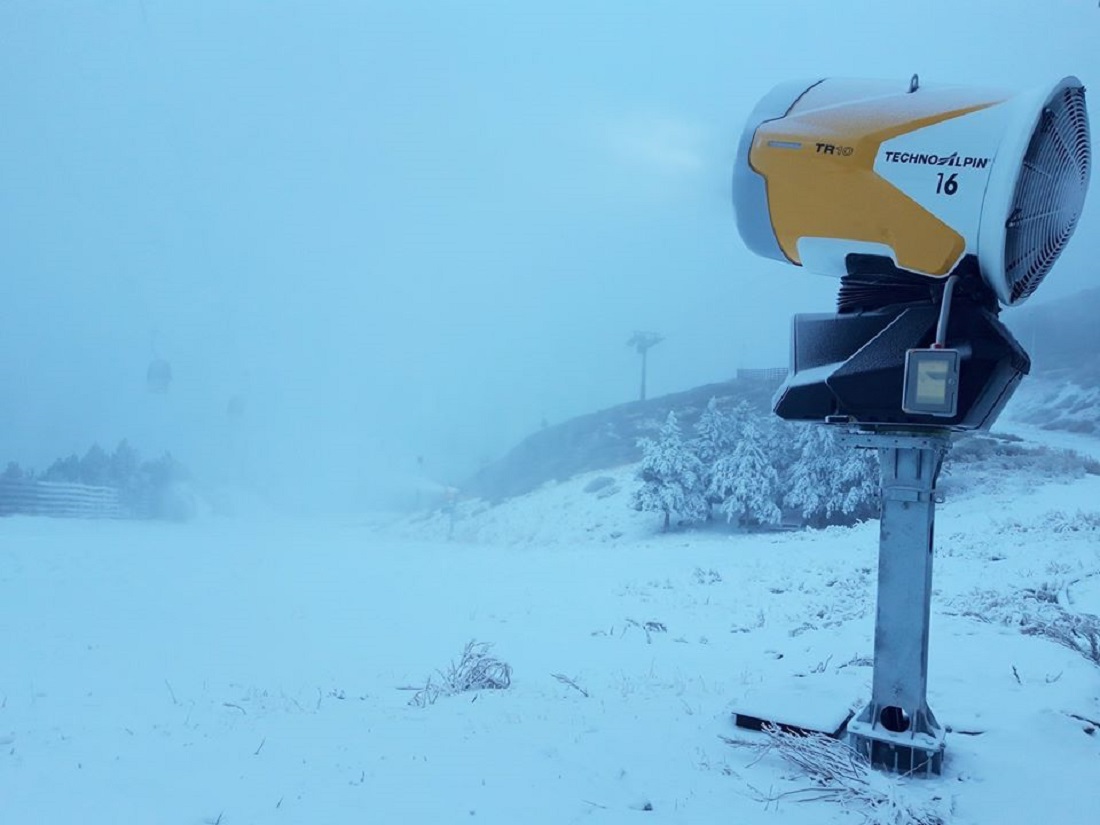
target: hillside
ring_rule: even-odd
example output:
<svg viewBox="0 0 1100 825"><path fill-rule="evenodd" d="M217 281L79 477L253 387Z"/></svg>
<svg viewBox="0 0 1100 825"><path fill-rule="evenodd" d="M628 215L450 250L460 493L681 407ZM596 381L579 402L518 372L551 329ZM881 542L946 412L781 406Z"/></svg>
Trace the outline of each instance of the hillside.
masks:
<svg viewBox="0 0 1100 825"><path fill-rule="evenodd" d="M1007 319L1011 328L1032 355L1033 373L1024 382L1007 410L1009 417L1047 429L1098 435L1100 431L1100 322L1100 288L1093 288L1054 302L1025 307Z"/></svg>
<svg viewBox="0 0 1100 825"><path fill-rule="evenodd" d="M670 411L675 409L686 432L691 428L712 396L724 407L732 407L743 400L761 411L769 408L777 383L743 378L709 385L645 401L628 403L575 418L532 434L499 460L481 469L461 485L464 492L493 502L530 492L548 481L563 481L582 473L616 468L639 460L638 438L653 435ZM1005 414L1005 420L1015 420L1048 429L1100 434L1100 325L1100 287L1053 302L1026 306L1019 311L1004 313L1005 321L1033 356L1033 373L1024 381Z"/></svg>
<svg viewBox="0 0 1100 825"><path fill-rule="evenodd" d="M482 469L462 485L463 492L492 501L496 501L529 492L547 481L563 481L581 473L617 467L636 462L642 454L637 444L639 438L653 435L671 410L675 410L686 430L693 425L712 397L722 405L731 407L743 401L761 410L768 407L776 385L774 381L741 378L726 382L706 385L686 391L643 401L629 403L575 418L539 431L524 440L500 460Z"/></svg>
<svg viewBox="0 0 1100 825"><path fill-rule="evenodd" d="M1092 288L1052 302L1026 305L1018 311L1004 313L1004 320L1032 357L1033 376L1041 378L1057 375L1084 386L1097 383L1100 378L1100 312L1100 288Z"/></svg>

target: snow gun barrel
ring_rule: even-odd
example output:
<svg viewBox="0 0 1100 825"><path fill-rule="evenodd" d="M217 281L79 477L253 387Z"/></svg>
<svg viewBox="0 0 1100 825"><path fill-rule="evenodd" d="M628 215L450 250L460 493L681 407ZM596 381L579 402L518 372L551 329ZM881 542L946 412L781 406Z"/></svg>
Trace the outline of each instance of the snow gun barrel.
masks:
<svg viewBox="0 0 1100 825"><path fill-rule="evenodd" d="M1091 157L1085 89L1073 76L1023 92L950 85L922 85L915 75L909 82L828 78L777 85L755 108L741 137L734 176L733 197L739 231L747 246L757 254L835 276L860 278L865 289L901 290L941 283L953 274L981 280L1005 307L1023 303L1044 279L1069 240L1080 218L1089 181Z"/></svg>

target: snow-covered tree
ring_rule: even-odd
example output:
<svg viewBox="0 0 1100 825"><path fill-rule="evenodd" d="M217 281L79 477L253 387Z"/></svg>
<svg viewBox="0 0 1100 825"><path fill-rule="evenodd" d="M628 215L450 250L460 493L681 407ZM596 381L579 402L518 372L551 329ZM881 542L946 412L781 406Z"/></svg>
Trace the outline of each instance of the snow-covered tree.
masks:
<svg viewBox="0 0 1100 825"><path fill-rule="evenodd" d="M831 432L819 425L805 425L795 438L796 458L789 471L785 502L789 506L797 508L805 520L823 525L832 514L834 507L831 501L831 491L840 461L839 451Z"/></svg>
<svg viewBox="0 0 1100 825"><path fill-rule="evenodd" d="M846 448L847 456L842 466L839 481L843 492L840 498L840 512L850 520L861 520L877 516L880 503L879 499L880 467L877 450Z"/></svg>
<svg viewBox="0 0 1100 825"><path fill-rule="evenodd" d="M798 433L795 444L797 457L789 470L784 503L799 510L808 523L818 526L845 521L850 522L873 515L877 507L878 469L877 455L873 452L844 446L836 438L834 432L821 425L805 425Z"/></svg>
<svg viewBox="0 0 1100 825"><path fill-rule="evenodd" d="M110 459L106 452L97 444L93 444L81 459L79 466L79 476L82 483L92 485L101 486L110 484L112 480L110 474Z"/></svg>
<svg viewBox="0 0 1100 825"><path fill-rule="evenodd" d="M633 499L635 510L664 513L663 529L667 530L673 513L677 514L683 522L704 521L709 511L701 482L702 464L684 439L675 412L670 411L657 440L641 439L643 455L637 478L643 485L635 491Z"/></svg>
<svg viewBox="0 0 1100 825"><path fill-rule="evenodd" d="M716 398L712 397L694 427L695 435L692 444L695 453L704 466L709 466L732 449L736 439L736 430L734 424L734 417L721 409Z"/></svg>
<svg viewBox="0 0 1100 825"><path fill-rule="evenodd" d="M74 453L65 458L54 461L43 473L42 480L52 482L61 482L80 483L80 458Z"/></svg>
<svg viewBox="0 0 1100 825"><path fill-rule="evenodd" d="M137 471L140 461L139 453L131 446L127 440L123 439L110 456L110 474L113 484L119 487L124 487L130 482Z"/></svg>
<svg viewBox="0 0 1100 825"><path fill-rule="evenodd" d="M0 480L7 481L28 481L33 480L33 471L25 470L16 462L9 462L5 470L0 476Z"/></svg>
<svg viewBox="0 0 1100 825"><path fill-rule="evenodd" d="M741 524L778 524L782 515L776 501L779 496L779 475L766 446L766 437L755 421L756 417L745 408L740 410L736 441L731 450L719 456L714 463L707 492L709 499L719 502L720 509L731 523L735 519Z"/></svg>
<svg viewBox="0 0 1100 825"><path fill-rule="evenodd" d="M766 449L780 473L781 479L781 486L785 484L787 472L801 454L797 443L799 435L805 425L784 420L770 415L767 419L767 425L763 428L766 440Z"/></svg>
<svg viewBox="0 0 1100 825"><path fill-rule="evenodd" d="M712 484L714 468L721 457L726 456L731 452L736 442L736 433L735 418L720 407L716 398L712 397L695 425L695 436L691 443L691 447L700 461L701 471L700 485L706 492L708 506L718 503L722 500L709 493Z"/></svg>

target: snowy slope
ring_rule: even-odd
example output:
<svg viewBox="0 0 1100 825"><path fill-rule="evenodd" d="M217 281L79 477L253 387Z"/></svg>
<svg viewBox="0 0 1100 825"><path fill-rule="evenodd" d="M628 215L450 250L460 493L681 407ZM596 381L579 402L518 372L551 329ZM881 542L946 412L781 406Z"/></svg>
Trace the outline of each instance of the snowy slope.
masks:
<svg viewBox="0 0 1100 825"><path fill-rule="evenodd" d="M629 510L630 473L626 468L549 486L494 508L464 501L456 514L356 523L207 521L186 525L5 519L0 525L0 823L251 823L654 822L849 823L861 817L830 801L764 800L809 786L773 755L760 759L751 745L760 735L735 731L728 716L734 707L777 702L802 711L865 701L870 687L877 527L754 534L713 530L657 535L655 516ZM918 806L948 811L950 823L1088 823L1100 806L1100 736L1086 720L1100 720L1100 668L1047 638L1019 632L1033 607L1024 588L1054 594L1075 612L1100 614L1100 476L969 478L939 511L929 700L940 721L952 728L943 778L901 783L898 793ZM408 705L413 688L457 656L470 638L485 641L513 668L511 688L443 697L423 708ZM1079 449L1095 443L1061 433Z"/></svg>

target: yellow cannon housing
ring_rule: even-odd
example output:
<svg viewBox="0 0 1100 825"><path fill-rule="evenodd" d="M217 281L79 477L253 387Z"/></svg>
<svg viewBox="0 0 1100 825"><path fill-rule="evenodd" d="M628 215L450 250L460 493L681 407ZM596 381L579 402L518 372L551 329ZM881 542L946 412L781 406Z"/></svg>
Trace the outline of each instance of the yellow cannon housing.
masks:
<svg viewBox="0 0 1100 825"><path fill-rule="evenodd" d="M747 246L758 254L840 277L851 275L892 282L927 279L942 281L952 274L978 274L1004 306L1016 305L1027 299L1044 279L1074 231L1082 210L1090 174L1089 130L1083 85L1074 76L1024 93L949 85L920 85L915 76L909 83L875 80L828 79L781 84L763 98L752 113L740 142L734 177L734 199L739 230Z"/></svg>

